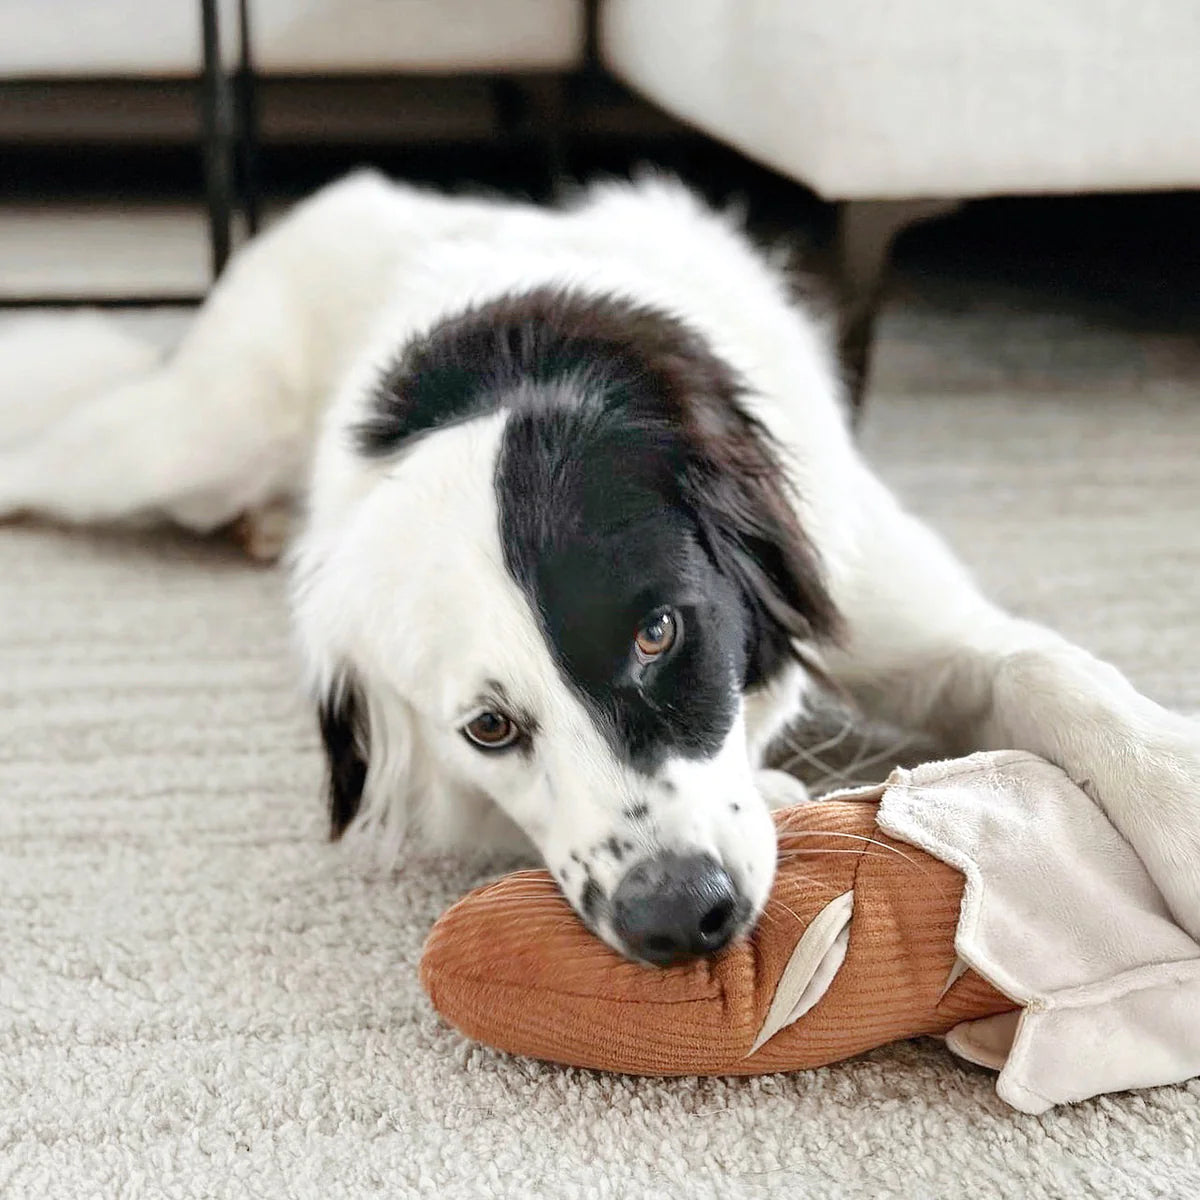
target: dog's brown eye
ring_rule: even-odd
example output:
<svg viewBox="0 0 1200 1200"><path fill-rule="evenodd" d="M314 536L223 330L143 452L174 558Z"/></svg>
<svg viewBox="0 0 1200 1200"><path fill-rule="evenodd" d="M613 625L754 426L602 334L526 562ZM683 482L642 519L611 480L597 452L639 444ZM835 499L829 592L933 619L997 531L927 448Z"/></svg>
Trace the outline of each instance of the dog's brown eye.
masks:
<svg viewBox="0 0 1200 1200"><path fill-rule="evenodd" d="M494 711L486 711L477 715L465 726L463 731L468 740L481 749L492 750L502 749L514 743L520 736L520 727L504 714Z"/></svg>
<svg viewBox="0 0 1200 1200"><path fill-rule="evenodd" d="M646 661L658 658L672 647L676 639L678 628L677 618L672 610L660 610L640 626L635 637L635 646L639 657Z"/></svg>

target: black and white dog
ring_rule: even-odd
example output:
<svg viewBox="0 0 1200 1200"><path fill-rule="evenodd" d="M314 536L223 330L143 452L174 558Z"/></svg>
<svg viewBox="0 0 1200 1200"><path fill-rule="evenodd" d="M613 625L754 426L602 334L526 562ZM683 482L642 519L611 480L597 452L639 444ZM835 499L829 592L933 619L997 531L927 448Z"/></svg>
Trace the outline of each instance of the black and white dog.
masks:
<svg viewBox="0 0 1200 1200"><path fill-rule="evenodd" d="M791 301L783 276L727 221L666 181L596 187L562 210L434 196L360 174L321 192L240 254L170 361L78 403L0 454L0 513L34 512L81 523L155 513L203 531L245 515L262 538L282 501L301 499L305 515L290 556L295 621L327 751L333 832L361 831L389 848L411 833L448 847L532 843L588 926L629 956L657 963L715 951L753 926L767 899L777 858L769 804L798 795L758 769L768 742L800 709L812 681L826 675L873 716L938 736L949 752L1013 746L1046 755L1081 783L1139 851L1179 921L1200 936L1200 727L1141 697L1117 671L1044 629L1006 615L983 599L936 536L905 513L860 459L847 433L830 358L815 322Z"/></svg>

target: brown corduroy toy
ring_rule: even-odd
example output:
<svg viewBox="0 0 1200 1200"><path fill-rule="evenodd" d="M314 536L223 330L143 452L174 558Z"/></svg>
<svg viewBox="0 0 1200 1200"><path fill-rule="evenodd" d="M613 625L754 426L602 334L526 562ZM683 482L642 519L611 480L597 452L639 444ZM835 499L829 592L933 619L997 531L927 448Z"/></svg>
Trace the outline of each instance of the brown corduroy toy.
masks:
<svg viewBox="0 0 1200 1200"><path fill-rule="evenodd" d="M434 926L424 952L420 975L437 1011L467 1036L504 1051L570 1065L646 1075L760 1074L821 1066L904 1037L943 1034L965 1021L1017 1010L1020 1006L956 962L955 940L965 879L956 869L880 830L876 824L878 792L802 805L776 813L780 858L772 896L754 934L714 958L664 970L628 962L582 927L546 871L520 872L478 889L450 908Z"/></svg>

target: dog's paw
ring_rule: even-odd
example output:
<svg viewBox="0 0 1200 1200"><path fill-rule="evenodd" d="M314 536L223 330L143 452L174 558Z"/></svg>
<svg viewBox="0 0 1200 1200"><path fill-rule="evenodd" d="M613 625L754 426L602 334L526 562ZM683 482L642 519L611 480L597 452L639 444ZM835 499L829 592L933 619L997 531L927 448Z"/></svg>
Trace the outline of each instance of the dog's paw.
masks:
<svg viewBox="0 0 1200 1200"><path fill-rule="evenodd" d="M771 769L762 769L755 772L755 786L771 811L775 811L811 801L811 796L806 786L794 776L784 771Z"/></svg>
<svg viewBox="0 0 1200 1200"><path fill-rule="evenodd" d="M0 523L9 523L25 518L29 505L28 479L29 469L27 457L18 451L7 451L0 449Z"/></svg>
<svg viewBox="0 0 1200 1200"><path fill-rule="evenodd" d="M252 559L264 563L274 563L280 558L289 540L293 529L294 513L291 505L285 501L271 501L259 507L249 510L236 520L230 528L232 538Z"/></svg>

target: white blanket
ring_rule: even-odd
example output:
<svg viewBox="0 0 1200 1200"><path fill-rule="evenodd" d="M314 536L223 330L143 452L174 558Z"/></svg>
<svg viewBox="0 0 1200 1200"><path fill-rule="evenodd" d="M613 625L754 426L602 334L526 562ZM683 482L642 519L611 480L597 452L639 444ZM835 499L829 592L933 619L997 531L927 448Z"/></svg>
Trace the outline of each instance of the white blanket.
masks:
<svg viewBox="0 0 1200 1200"><path fill-rule="evenodd" d="M1030 754L1008 750L893 772L880 803L879 827L961 870L967 878L955 946L960 960L1022 1006L1020 1013L965 1023L951 1031L946 1042L960 1056L999 1070L997 1093L1015 1108L1031 1113L1113 1091L1179 1082L1200 1074L1200 946L1176 925L1137 855L1086 794L1059 769Z"/></svg>

